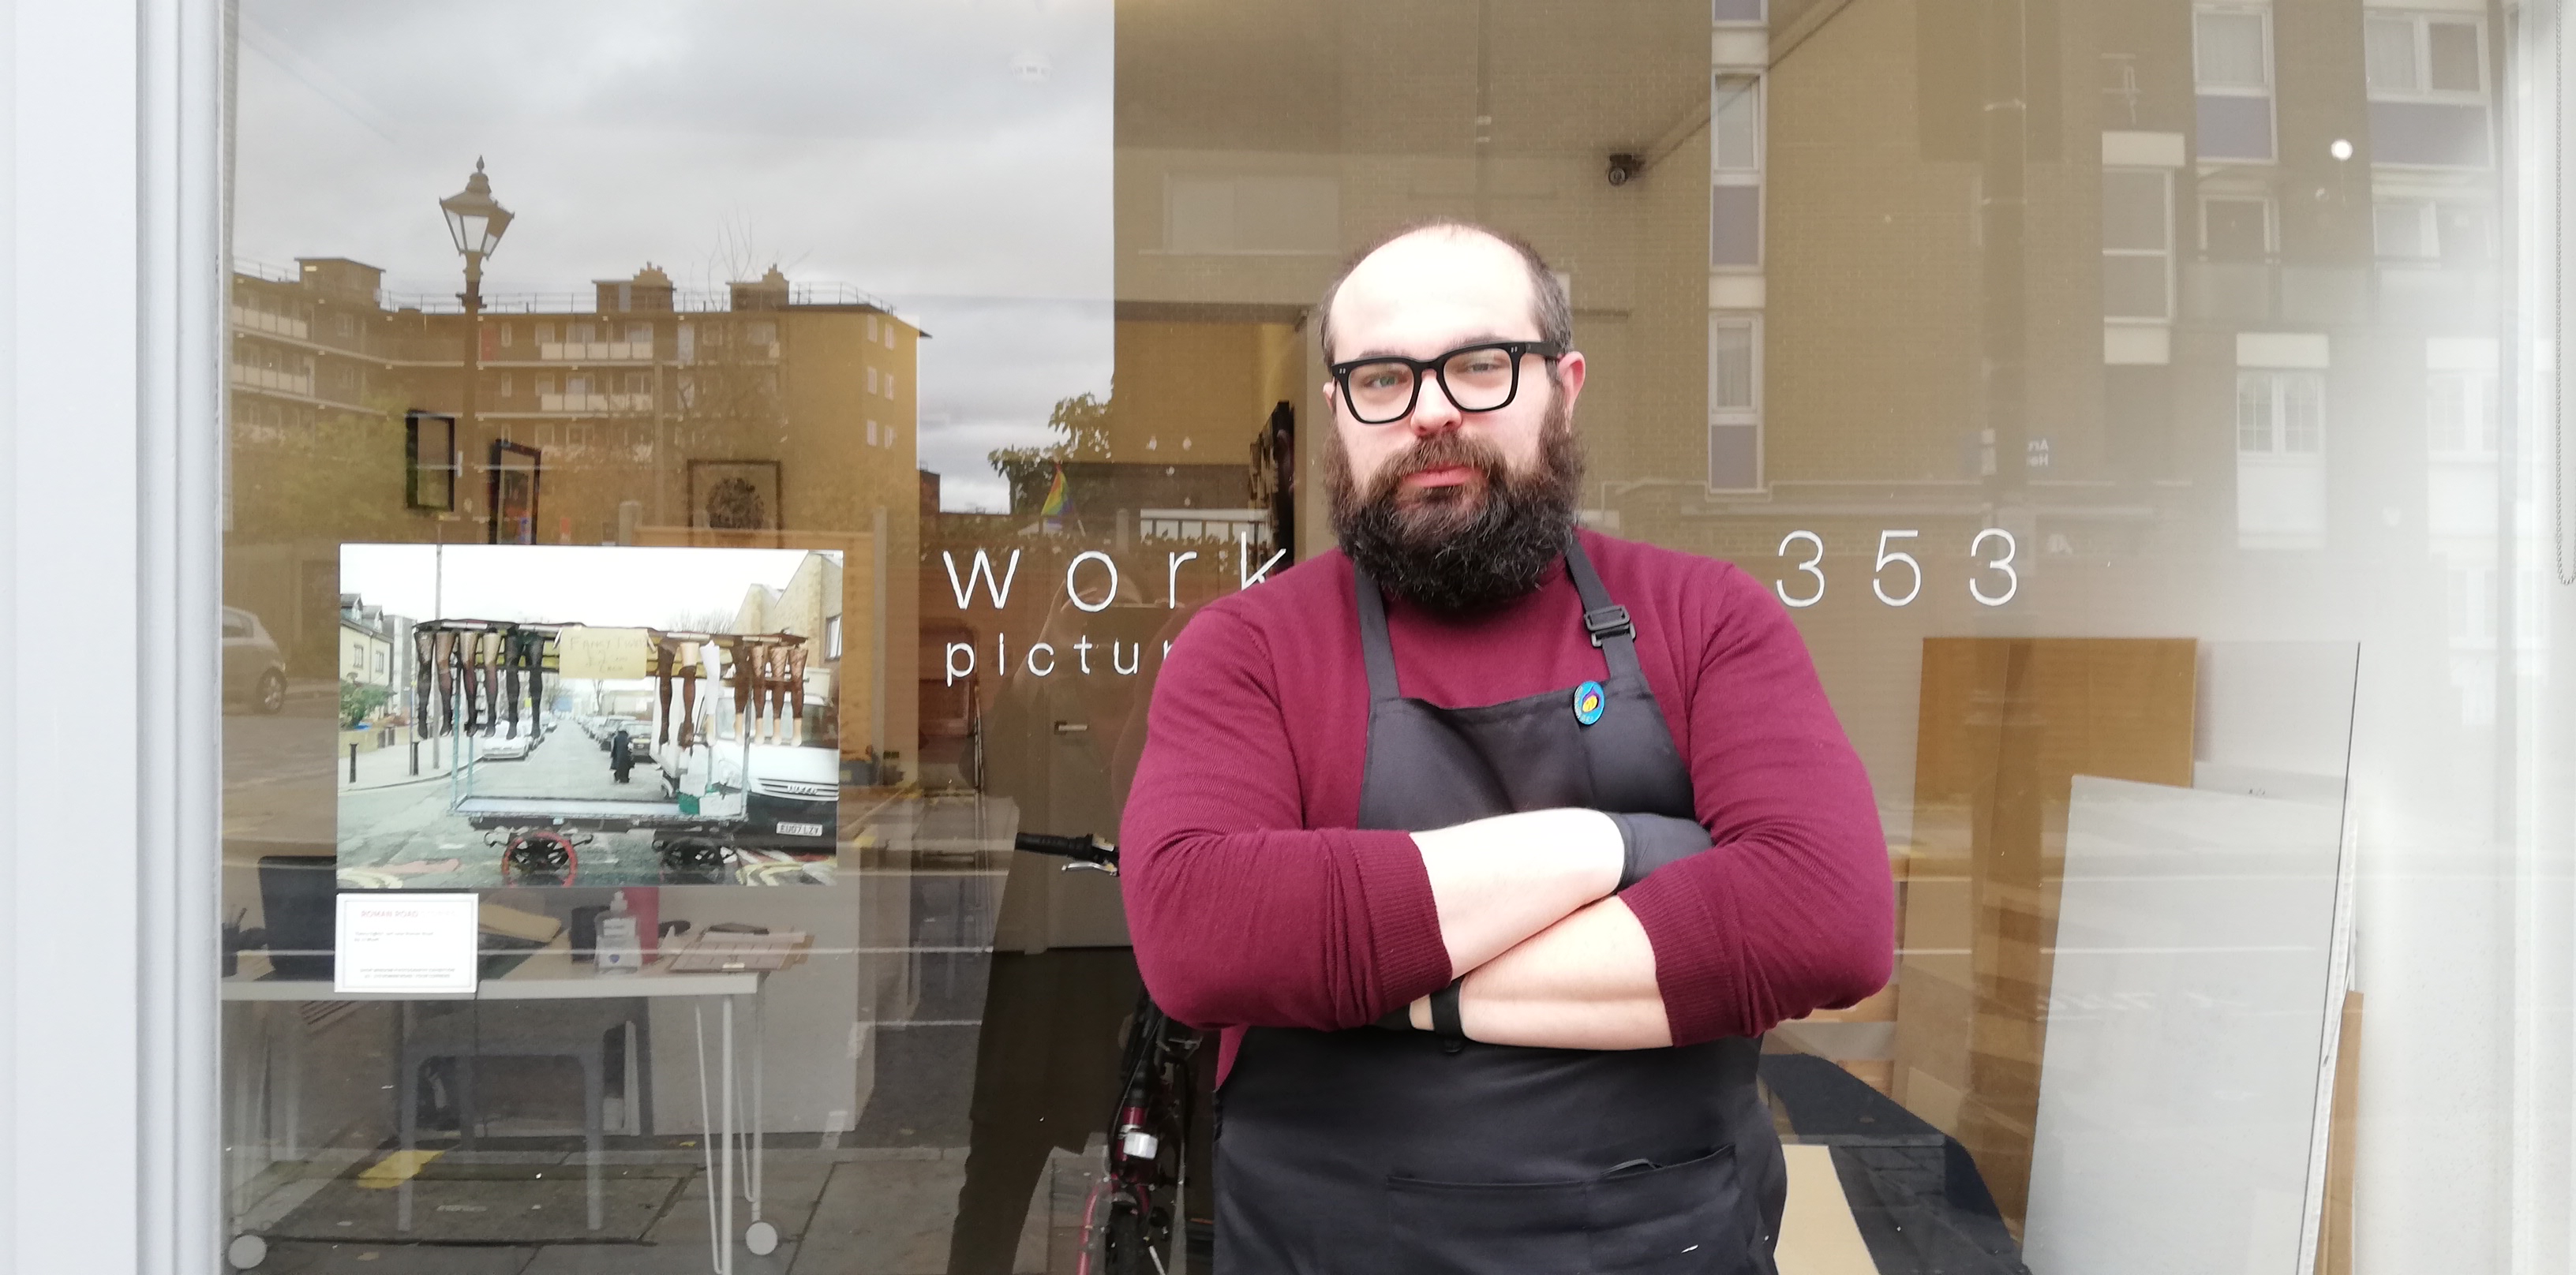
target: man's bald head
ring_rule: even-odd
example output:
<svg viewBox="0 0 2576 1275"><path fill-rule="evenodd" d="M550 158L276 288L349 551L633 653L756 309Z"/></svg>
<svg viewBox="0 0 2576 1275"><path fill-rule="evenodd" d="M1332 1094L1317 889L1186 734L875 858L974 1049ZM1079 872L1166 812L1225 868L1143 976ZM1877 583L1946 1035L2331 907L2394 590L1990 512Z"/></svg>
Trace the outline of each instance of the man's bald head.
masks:
<svg viewBox="0 0 2576 1275"><path fill-rule="evenodd" d="M1572 308L1564 286L1533 247L1517 236L1458 219L1436 218L1407 225L1354 256L1327 287L1319 304L1319 334L1326 361L1335 361L1336 310L1346 299L1372 307L1400 303L1421 293L1421 284L1470 273L1499 281L1515 266L1526 287L1527 306L1540 338L1572 348Z"/></svg>

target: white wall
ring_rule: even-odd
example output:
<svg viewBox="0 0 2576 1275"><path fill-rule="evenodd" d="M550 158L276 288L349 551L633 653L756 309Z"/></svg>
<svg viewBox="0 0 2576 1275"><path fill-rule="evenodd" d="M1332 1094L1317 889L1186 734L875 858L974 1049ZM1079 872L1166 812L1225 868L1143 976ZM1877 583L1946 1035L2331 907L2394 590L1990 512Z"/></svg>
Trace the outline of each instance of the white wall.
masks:
<svg viewBox="0 0 2576 1275"><path fill-rule="evenodd" d="M0 1272L181 1270L210 1268L217 1251L211 1210L215 664L215 436L220 269L214 188L214 4L12 4L0 15L0 54L8 68L0 177L0 226L8 241L0 307L0 471L10 484L0 546L0 797L11 862L0 956Z"/></svg>

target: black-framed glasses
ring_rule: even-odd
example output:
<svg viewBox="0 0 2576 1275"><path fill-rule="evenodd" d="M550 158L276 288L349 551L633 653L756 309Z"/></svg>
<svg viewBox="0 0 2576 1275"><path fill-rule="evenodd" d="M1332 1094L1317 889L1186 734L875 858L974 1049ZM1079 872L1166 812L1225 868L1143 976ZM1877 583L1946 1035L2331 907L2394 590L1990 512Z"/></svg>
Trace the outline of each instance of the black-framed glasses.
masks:
<svg viewBox="0 0 2576 1275"><path fill-rule="evenodd" d="M1403 420L1414 410L1427 372L1437 379L1451 402L1463 412L1488 412L1508 406L1516 397L1523 357L1533 355L1552 360L1564 355L1564 345L1548 340L1484 342L1453 350L1426 361L1384 354L1330 365L1344 402L1360 424L1383 425Z"/></svg>

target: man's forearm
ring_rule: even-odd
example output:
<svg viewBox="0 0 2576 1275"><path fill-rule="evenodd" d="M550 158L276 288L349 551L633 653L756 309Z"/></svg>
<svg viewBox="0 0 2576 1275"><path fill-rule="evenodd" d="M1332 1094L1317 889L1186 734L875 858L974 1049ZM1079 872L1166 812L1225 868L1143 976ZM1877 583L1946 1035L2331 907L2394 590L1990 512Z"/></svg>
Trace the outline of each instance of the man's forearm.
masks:
<svg viewBox="0 0 2576 1275"><path fill-rule="evenodd" d="M1591 810L1558 809L1499 816L1412 834L1427 873L1453 972L1475 970L1611 893L1619 884L1624 858L1621 836L1607 816Z"/></svg>
<svg viewBox="0 0 2576 1275"><path fill-rule="evenodd" d="M1654 954L1643 929L1624 904L1614 897L1586 906L1469 972L1460 988L1460 1022L1468 1038L1487 1043L1535 1047L1607 1050L1663 1047L1673 1043L1656 976ZM1415 1002L1410 1013L1415 1027L1430 1028L1427 1000Z"/></svg>

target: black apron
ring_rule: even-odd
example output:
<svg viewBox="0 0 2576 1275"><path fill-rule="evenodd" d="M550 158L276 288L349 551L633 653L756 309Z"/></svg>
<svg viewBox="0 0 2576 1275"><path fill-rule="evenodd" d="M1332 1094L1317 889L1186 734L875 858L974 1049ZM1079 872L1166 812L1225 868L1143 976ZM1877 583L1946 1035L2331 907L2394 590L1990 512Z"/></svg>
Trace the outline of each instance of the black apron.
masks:
<svg viewBox="0 0 2576 1275"><path fill-rule="evenodd" d="M1785 1195L1785 1166L1768 1110L1754 1086L1760 1041L1741 1037L1657 1050L1595 1051L1507 1047L1374 1027L1338 1032L1256 1027L1247 1032L1220 1095L1216 1149L1217 1270L1223 1275L1351 1273L1421 1275L1604 1275L1769 1273ZM1574 541L1564 556L1607 670L1606 681L1478 708L1446 709L1399 695L1382 596L1371 578L1358 572L1357 598L1371 698L1367 762L1358 826L1423 831L1499 814L1567 806L1693 818L1693 786L1635 656L1633 630ZM1578 695L1597 688L1604 700L1591 725L1577 719Z"/></svg>

